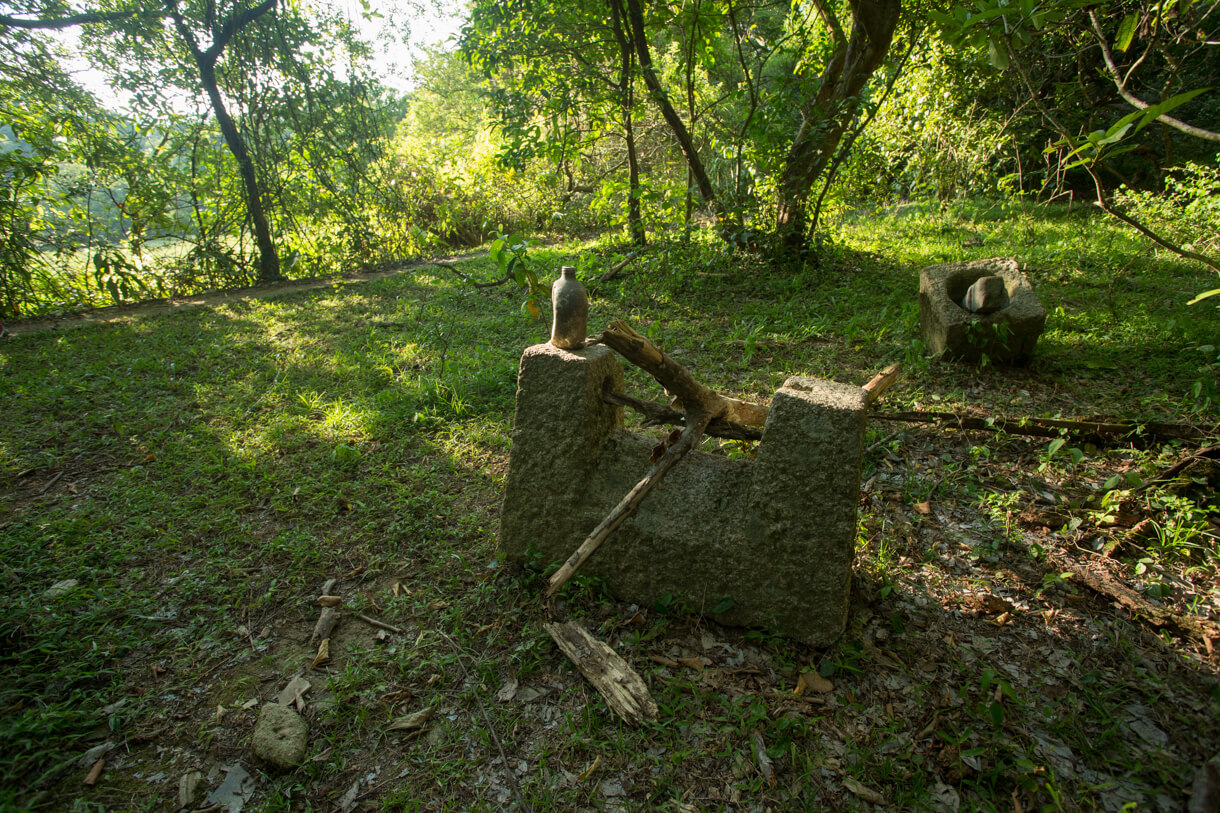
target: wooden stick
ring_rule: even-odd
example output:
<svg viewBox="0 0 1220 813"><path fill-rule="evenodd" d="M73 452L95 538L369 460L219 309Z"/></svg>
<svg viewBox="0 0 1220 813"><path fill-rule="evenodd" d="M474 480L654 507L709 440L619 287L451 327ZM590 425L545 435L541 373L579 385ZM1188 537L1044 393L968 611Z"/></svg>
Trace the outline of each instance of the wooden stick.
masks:
<svg viewBox="0 0 1220 813"><path fill-rule="evenodd" d="M668 471L698 443L710 418L705 416L688 416L692 422L684 429L678 441L668 448L665 454L650 471L618 504L589 535L558 571L550 577L546 596L551 597L573 576L578 568L593 554L617 527L631 515L646 496Z"/></svg>
<svg viewBox="0 0 1220 813"><path fill-rule="evenodd" d="M1133 494L1173 480L1194 462L1205 459L1220 460L1220 445L1201 449L1176 463L1152 479L1146 481L1132 490Z"/></svg>
<svg viewBox="0 0 1220 813"><path fill-rule="evenodd" d="M391 632L401 634L402 630L401 629L363 614L356 614L356 617L372 626Z"/></svg>
<svg viewBox="0 0 1220 813"><path fill-rule="evenodd" d="M656 721L659 715L657 706L640 676L608 645L594 638L586 629L573 621L564 624L548 623L544 626L560 649L574 664L586 679L602 694L611 710L626 722L633 724Z"/></svg>
<svg viewBox="0 0 1220 813"><path fill-rule="evenodd" d="M863 386L866 393L866 402L870 406L896 381L901 370L901 364L895 363L882 370Z"/></svg>
<svg viewBox="0 0 1220 813"><path fill-rule="evenodd" d="M64 471L60 470L38 491L39 495L44 494L60 480L64 475Z"/></svg>

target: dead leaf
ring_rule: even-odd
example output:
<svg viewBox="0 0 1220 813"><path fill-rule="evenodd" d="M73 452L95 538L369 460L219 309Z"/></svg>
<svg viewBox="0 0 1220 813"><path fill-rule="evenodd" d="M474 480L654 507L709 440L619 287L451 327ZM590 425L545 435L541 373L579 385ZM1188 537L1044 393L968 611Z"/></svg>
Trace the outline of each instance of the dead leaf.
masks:
<svg viewBox="0 0 1220 813"><path fill-rule="evenodd" d="M751 731L751 739L753 746L754 752L760 773L769 787L775 787L776 783L771 758L767 755L765 744L761 734L758 730Z"/></svg>
<svg viewBox="0 0 1220 813"><path fill-rule="evenodd" d="M515 696L519 685L518 680L515 674L511 674L496 694L496 699L500 702L504 703L511 702Z"/></svg>
<svg viewBox="0 0 1220 813"><path fill-rule="evenodd" d="M339 606L342 602L341 597L332 595L320 595L317 600L318 604L324 607L334 607Z"/></svg>
<svg viewBox="0 0 1220 813"><path fill-rule="evenodd" d="M849 777L844 777L843 782L844 788L859 797L873 804L882 805L887 805L886 798L876 791L863 785L853 778Z"/></svg>
<svg viewBox="0 0 1220 813"><path fill-rule="evenodd" d="M311 668L316 668L321 664L325 663L330 660L329 651L329 638L323 639L318 648L317 653L311 665Z"/></svg>
<svg viewBox="0 0 1220 813"><path fill-rule="evenodd" d="M97 782L100 777L105 765L105 758L99 758L93 765L83 781L84 786L92 787Z"/></svg>
<svg viewBox="0 0 1220 813"><path fill-rule="evenodd" d="M834 687L833 682L822 676L815 670L811 670L801 674L798 680L796 694L803 694L807 692L817 694L827 694L833 691Z"/></svg>
<svg viewBox="0 0 1220 813"><path fill-rule="evenodd" d="M203 792L203 773L197 770L186 773L180 777L178 788L178 809L194 807L201 797Z"/></svg>
<svg viewBox="0 0 1220 813"><path fill-rule="evenodd" d="M704 667L702 659L697 657L681 657L676 659L677 663L678 664L694 670L701 671Z"/></svg>
<svg viewBox="0 0 1220 813"><path fill-rule="evenodd" d="M923 515L930 515L932 512L930 501L925 501L918 503L913 506L916 512Z"/></svg>
<svg viewBox="0 0 1220 813"><path fill-rule="evenodd" d="M433 717L435 711L433 707L428 707L414 713L396 718L387 726L387 731L407 731L424 730L429 720Z"/></svg>
<svg viewBox="0 0 1220 813"><path fill-rule="evenodd" d="M581 783L587 782L598 770L600 768L602 761L601 755L597 755L594 761L583 770L578 778Z"/></svg>
<svg viewBox="0 0 1220 813"><path fill-rule="evenodd" d="M663 666L671 668L676 668L680 665L678 662L664 656L655 654L646 656L648 660Z"/></svg>
<svg viewBox="0 0 1220 813"><path fill-rule="evenodd" d="M1009 612L1004 612L995 618L994 623L998 626L1003 626L1009 624L1012 619L1012 614Z"/></svg>
<svg viewBox="0 0 1220 813"><path fill-rule="evenodd" d="M401 689L386 694L381 697L381 701L392 704L405 700L410 699L414 696L412 691L408 689Z"/></svg>
<svg viewBox="0 0 1220 813"><path fill-rule="evenodd" d="M281 705L289 706L296 705L299 711L303 711L303 696L311 687L310 682L303 677L297 676L281 691L277 697L277 702Z"/></svg>
<svg viewBox="0 0 1220 813"><path fill-rule="evenodd" d="M989 612L998 614L1011 612L1013 608L1012 604L1000 597L995 595L987 594L982 599L985 609Z"/></svg>

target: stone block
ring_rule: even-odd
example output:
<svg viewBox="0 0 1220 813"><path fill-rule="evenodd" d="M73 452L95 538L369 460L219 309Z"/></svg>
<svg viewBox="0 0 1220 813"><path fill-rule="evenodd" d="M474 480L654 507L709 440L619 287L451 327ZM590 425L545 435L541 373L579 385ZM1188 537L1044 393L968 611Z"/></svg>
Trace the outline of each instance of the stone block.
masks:
<svg viewBox="0 0 1220 813"><path fill-rule="evenodd" d="M840 636L847 619L866 408L862 388L806 378L790 378L776 394L754 461L695 450L688 454L580 570L580 574L600 576L617 598L649 606L668 600L729 625L762 627L813 645L827 646ZM604 387L622 388L622 367L612 352L600 346L572 352L538 344L522 356L507 485L501 520L500 543L508 559L521 563L533 557L538 565L563 562L615 505L647 473L655 440L623 430L621 409L604 404L600 396Z"/></svg>
<svg viewBox="0 0 1220 813"><path fill-rule="evenodd" d="M254 756L275 767L289 769L300 766L304 762L308 741L308 728L306 722L296 711L276 703L265 703L261 708L250 743L250 749Z"/></svg>
<svg viewBox="0 0 1220 813"><path fill-rule="evenodd" d="M921 335L928 353L949 359L976 362L985 354L990 361L998 363L1022 363L1028 360L1045 325L1045 310L1025 275L1021 273L1014 259L993 259L930 266L921 270L919 296ZM967 295L978 282L988 276L1001 279L1008 302L993 312L969 312Z"/></svg>

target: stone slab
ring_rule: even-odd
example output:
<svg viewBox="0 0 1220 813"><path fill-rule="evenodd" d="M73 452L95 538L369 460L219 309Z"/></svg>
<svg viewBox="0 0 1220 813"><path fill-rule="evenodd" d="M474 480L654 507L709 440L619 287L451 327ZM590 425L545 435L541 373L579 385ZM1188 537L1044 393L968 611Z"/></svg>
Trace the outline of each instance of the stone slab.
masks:
<svg viewBox="0 0 1220 813"><path fill-rule="evenodd" d="M813 379L791 378L777 393L754 461L695 450L679 463L579 572L604 578L608 590L620 599L648 605L667 601L731 625L763 627L812 645L826 646L840 636L847 619L866 408L862 388ZM599 399L603 386L622 388L622 367L610 350L596 346L572 353L542 344L526 350L521 362L512 448L499 542L510 560L543 566L565 560L620 499L647 473L656 439L623 431L621 408L607 406Z"/></svg>

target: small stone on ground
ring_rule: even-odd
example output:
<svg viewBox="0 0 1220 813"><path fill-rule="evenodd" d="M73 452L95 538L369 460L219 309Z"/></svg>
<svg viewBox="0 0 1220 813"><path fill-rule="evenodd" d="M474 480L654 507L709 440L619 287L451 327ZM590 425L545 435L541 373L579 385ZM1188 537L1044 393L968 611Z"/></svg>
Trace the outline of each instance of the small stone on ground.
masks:
<svg viewBox="0 0 1220 813"><path fill-rule="evenodd" d="M274 703L267 703L262 706L251 741L250 748L255 757L273 766L286 769L297 767L304 762L307 747L308 731L306 721L291 708Z"/></svg>

